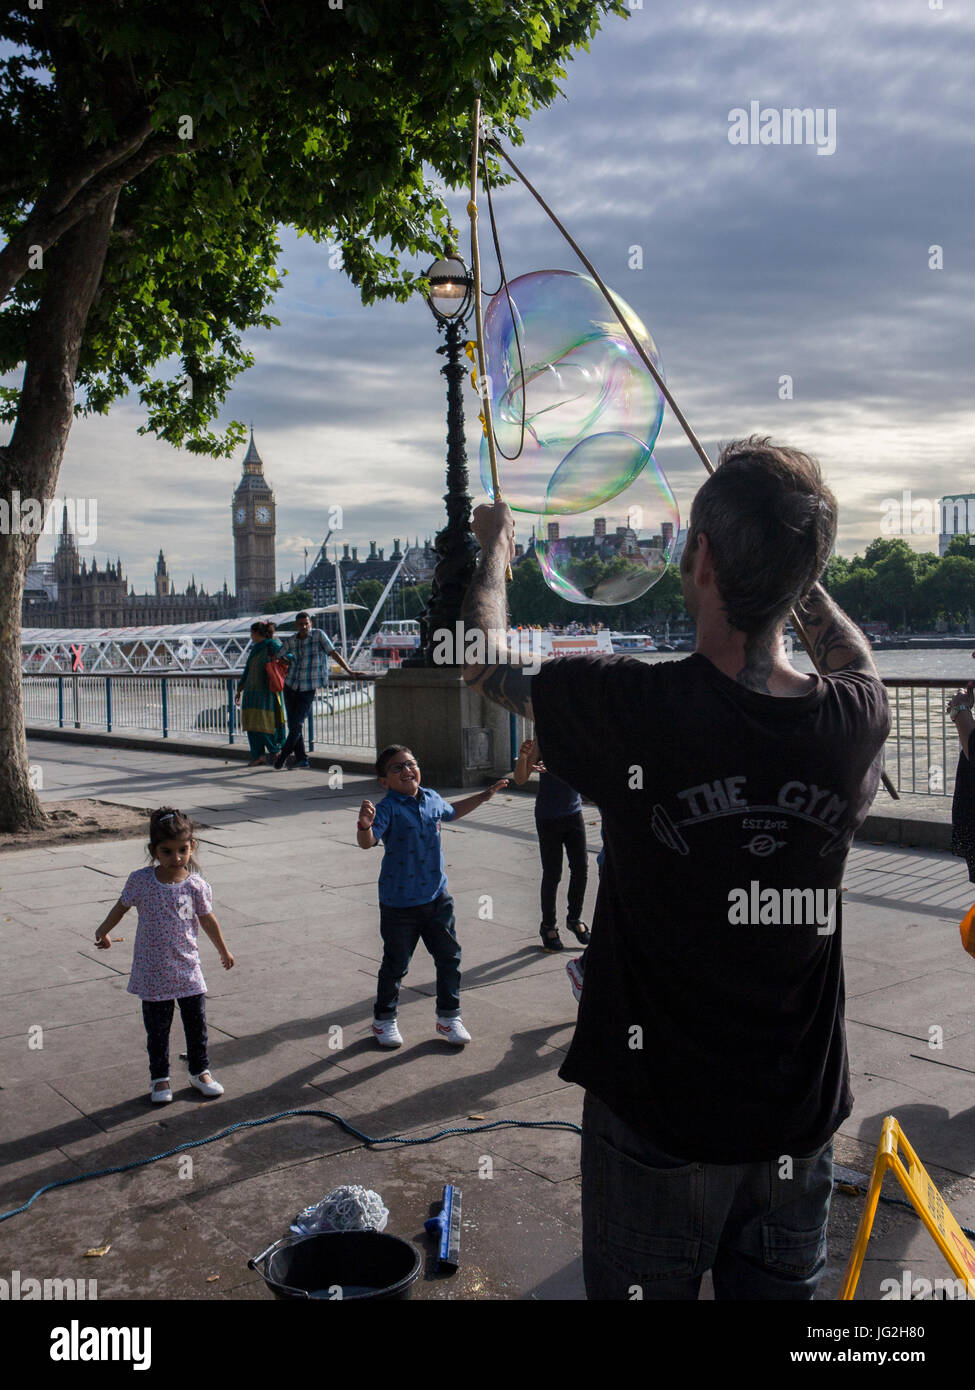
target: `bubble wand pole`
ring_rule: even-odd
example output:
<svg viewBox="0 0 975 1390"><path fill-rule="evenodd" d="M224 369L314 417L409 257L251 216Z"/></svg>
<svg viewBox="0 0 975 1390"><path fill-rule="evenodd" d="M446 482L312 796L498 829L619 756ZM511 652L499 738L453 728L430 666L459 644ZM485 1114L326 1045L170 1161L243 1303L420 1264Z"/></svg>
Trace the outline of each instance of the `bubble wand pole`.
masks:
<svg viewBox="0 0 975 1390"><path fill-rule="evenodd" d="M674 413L690 443L711 475L715 469L702 445L671 393L660 373L638 340L597 270L552 210L524 174L494 137L486 137L485 144L497 152L539 204L587 269L623 328L628 338ZM815 669L821 677L824 673L823 668L813 649L812 643L794 607L790 612L790 619ZM883 785L893 800L898 800L899 796L885 770L882 774ZM490 429L490 418L488 414L489 444L493 461L493 433ZM475 152L478 139L475 134Z"/></svg>
<svg viewBox="0 0 975 1390"><path fill-rule="evenodd" d="M494 501L499 502L503 500L500 484L492 419L490 393L487 384L482 311L480 262L477 227L477 173L479 154L480 116L480 100L476 99L474 107L470 186L471 191L467 210L470 217L472 265L474 280L474 301L478 366L478 392L482 406L482 421L487 442ZM512 573L510 563L506 569L506 580L511 583Z"/></svg>
<svg viewBox="0 0 975 1390"><path fill-rule="evenodd" d="M552 210L495 138L489 136L484 143L498 152L546 213L587 269L623 328L628 338L674 413L685 434L709 473L714 473L715 469L701 443L677 404L662 376L636 337L625 317L617 305L610 291L591 262Z"/></svg>

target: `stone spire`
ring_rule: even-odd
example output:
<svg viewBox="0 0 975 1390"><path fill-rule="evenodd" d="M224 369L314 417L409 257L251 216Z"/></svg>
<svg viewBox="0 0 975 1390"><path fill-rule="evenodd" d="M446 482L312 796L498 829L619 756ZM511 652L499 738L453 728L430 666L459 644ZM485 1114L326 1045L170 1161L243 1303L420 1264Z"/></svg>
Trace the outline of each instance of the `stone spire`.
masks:
<svg viewBox="0 0 975 1390"><path fill-rule="evenodd" d="M263 470L263 462L256 447L254 439L253 426L251 425L250 439L248 449L244 459L244 472L260 474Z"/></svg>

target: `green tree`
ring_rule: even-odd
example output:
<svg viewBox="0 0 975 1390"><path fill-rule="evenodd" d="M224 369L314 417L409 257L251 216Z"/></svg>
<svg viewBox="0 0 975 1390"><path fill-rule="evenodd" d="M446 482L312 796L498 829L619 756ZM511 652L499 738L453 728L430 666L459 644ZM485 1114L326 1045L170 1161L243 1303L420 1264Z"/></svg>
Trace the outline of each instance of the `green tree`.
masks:
<svg viewBox="0 0 975 1390"><path fill-rule="evenodd" d="M862 563L852 565L848 574L835 582L831 596L842 610L856 622L861 623L871 620L873 616L872 603L874 571Z"/></svg>
<svg viewBox="0 0 975 1390"><path fill-rule="evenodd" d="M565 62L591 38L606 14L626 15L626 0L354 0L339 8L301 0L185 0L177 6L150 0L60 0L55 4L3 7L0 36L9 47L0 65L0 227L8 242L0 254L0 374L23 368L22 386L0 390L0 417L15 426L0 460L4 493L39 500L52 498L74 414L101 411L134 388L146 410L144 430L195 453L227 458L244 438L242 424L211 430L234 377L252 361L241 345L245 330L275 323L268 309L279 284L277 226L284 224L340 248L344 267L366 302L386 295L405 299L421 282L400 256L436 254L443 247L447 212L427 170L452 187L465 183L475 97L496 132L517 144L519 122L557 96ZM0 830L42 823L41 808L29 784L21 705L20 610L24 576L35 541L13 531L0 537Z"/></svg>
<svg viewBox="0 0 975 1390"><path fill-rule="evenodd" d="M841 556L835 554L830 556L823 577L823 586L829 594L833 597L835 587L845 579L851 571L852 563Z"/></svg>
<svg viewBox="0 0 975 1390"><path fill-rule="evenodd" d="M946 555L935 568L930 570L921 583L925 605L934 613L945 611L951 621L966 620L968 612L975 608L975 560L961 555Z"/></svg>
<svg viewBox="0 0 975 1390"><path fill-rule="evenodd" d="M310 591L297 586L294 590L281 591L263 605L263 612L279 612L298 611L304 608L311 609L314 605L314 596Z"/></svg>
<svg viewBox="0 0 975 1390"><path fill-rule="evenodd" d="M917 556L905 539L897 538L890 541L876 541L868 548L867 559L874 572L871 588L872 606L893 626L907 627L907 614L913 598L917 571Z"/></svg>

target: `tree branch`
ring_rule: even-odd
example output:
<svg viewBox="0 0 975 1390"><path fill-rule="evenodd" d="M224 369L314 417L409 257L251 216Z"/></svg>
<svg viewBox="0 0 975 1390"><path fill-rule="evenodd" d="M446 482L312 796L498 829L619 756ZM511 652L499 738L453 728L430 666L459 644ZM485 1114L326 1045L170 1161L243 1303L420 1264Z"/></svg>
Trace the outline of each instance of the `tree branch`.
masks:
<svg viewBox="0 0 975 1390"><path fill-rule="evenodd" d="M81 220L91 214L108 195L117 194L122 185L131 181L157 160L170 154L185 153L202 147L203 141L195 137L191 139L161 139L146 143L137 155L122 164L115 164L90 181L86 188L58 212L59 195L56 189L38 201L27 220L0 254L0 304L4 300L26 271L30 247L39 246L44 253Z"/></svg>

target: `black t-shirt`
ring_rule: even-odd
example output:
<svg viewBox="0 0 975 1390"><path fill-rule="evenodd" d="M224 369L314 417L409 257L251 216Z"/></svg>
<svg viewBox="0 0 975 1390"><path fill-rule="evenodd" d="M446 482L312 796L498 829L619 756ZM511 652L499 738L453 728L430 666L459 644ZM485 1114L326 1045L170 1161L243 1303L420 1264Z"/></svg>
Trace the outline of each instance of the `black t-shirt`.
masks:
<svg viewBox="0 0 975 1390"><path fill-rule="evenodd" d="M602 812L605 853L576 1032L560 1076L590 1089L636 1131L672 1155L694 1160L731 1163L807 1154L826 1142L851 1109L845 1037L839 893L848 847L878 788L882 745L891 724L884 686L874 677L850 671L819 679L804 697L784 698L750 692L697 653L684 661L649 665L625 657L556 659L533 677L532 700L540 749L547 767L596 803Z"/></svg>

